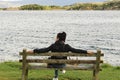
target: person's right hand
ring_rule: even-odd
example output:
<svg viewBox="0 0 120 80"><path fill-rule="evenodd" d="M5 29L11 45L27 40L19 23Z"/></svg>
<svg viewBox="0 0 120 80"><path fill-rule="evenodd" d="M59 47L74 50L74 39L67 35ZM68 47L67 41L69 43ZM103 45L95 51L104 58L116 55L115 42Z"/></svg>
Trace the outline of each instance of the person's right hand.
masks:
<svg viewBox="0 0 120 80"><path fill-rule="evenodd" d="M93 52L88 50L87 53L91 55L95 53Z"/></svg>

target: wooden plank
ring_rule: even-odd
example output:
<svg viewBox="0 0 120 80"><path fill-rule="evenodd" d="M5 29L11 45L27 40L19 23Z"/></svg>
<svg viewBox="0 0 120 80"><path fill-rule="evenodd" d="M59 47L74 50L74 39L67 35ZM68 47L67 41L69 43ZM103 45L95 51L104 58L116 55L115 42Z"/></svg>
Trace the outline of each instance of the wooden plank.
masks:
<svg viewBox="0 0 120 80"><path fill-rule="evenodd" d="M64 52L48 52L46 53L33 53L35 54L26 53L28 57L29 56L89 56L90 57L97 56L97 53L91 54L78 53ZM19 55L23 55L23 52L20 52ZM101 55L102 56L104 56L103 52Z"/></svg>
<svg viewBox="0 0 120 80"><path fill-rule="evenodd" d="M71 65L67 65L66 67L62 68L56 68L59 69L72 70L93 70L94 69L93 66L88 66L90 67L86 66L88 67L83 67ZM46 69L56 69L54 68L48 68L47 65L29 65L28 69L38 69L40 70L43 69L41 70ZM102 69L99 70L102 71ZM21 67L20 69L22 69Z"/></svg>
<svg viewBox="0 0 120 80"><path fill-rule="evenodd" d="M93 67L87 67L89 68L75 66L67 66L63 68L57 68L59 69L72 70L93 70ZM54 68L49 68L46 66L30 66L29 69L56 69Z"/></svg>
<svg viewBox="0 0 120 80"><path fill-rule="evenodd" d="M29 63L59 63L72 64L78 64L82 63L87 64L95 64L96 62L96 60L70 60L56 59L45 59L47 60L39 59L27 59L26 61ZM100 63L104 63L103 62L101 59ZM23 60L20 60L21 63Z"/></svg>

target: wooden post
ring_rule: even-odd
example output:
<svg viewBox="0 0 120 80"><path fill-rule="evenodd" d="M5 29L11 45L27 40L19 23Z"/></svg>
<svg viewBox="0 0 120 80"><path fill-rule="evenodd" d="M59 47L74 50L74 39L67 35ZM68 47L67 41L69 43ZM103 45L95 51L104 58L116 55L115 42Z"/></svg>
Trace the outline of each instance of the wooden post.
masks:
<svg viewBox="0 0 120 80"><path fill-rule="evenodd" d="M93 80L98 80L98 75L100 68L100 62L101 58L100 60L101 54L101 50L97 50L96 60L96 64L94 65L93 76Z"/></svg>
<svg viewBox="0 0 120 80"><path fill-rule="evenodd" d="M26 61L27 54L26 53L26 49L23 49L23 53L22 60L23 58L22 67L22 80L27 80L28 76L28 63Z"/></svg>

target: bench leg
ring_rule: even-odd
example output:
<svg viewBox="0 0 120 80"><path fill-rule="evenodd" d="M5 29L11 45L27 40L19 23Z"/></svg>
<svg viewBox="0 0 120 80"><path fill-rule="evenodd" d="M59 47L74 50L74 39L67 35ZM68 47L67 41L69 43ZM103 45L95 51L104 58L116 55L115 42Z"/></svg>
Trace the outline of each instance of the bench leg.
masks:
<svg viewBox="0 0 120 80"><path fill-rule="evenodd" d="M93 80L98 80L98 75L99 71L93 70Z"/></svg>
<svg viewBox="0 0 120 80"><path fill-rule="evenodd" d="M58 69L55 69L55 75L53 79L54 80L58 80Z"/></svg>
<svg viewBox="0 0 120 80"><path fill-rule="evenodd" d="M94 65L93 76L93 80L98 80L98 75L100 68L100 62L101 58L100 60L101 52L101 50L97 50L96 61L96 63Z"/></svg>
<svg viewBox="0 0 120 80"><path fill-rule="evenodd" d="M22 80L28 80L28 64L27 64L23 67L22 72Z"/></svg>

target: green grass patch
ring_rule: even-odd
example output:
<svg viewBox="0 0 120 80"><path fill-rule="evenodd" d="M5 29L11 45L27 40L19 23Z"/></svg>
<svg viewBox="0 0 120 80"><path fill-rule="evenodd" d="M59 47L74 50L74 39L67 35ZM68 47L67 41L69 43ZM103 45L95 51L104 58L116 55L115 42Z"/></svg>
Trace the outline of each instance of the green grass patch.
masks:
<svg viewBox="0 0 120 80"><path fill-rule="evenodd" d="M0 63L0 80L21 80L21 74L22 70L20 70L21 64L22 63L16 62L3 62L5 63ZM64 74L62 74L59 70L59 80L92 80L92 71L78 70L70 70L68 71ZM119 77L120 71L120 66L118 66L114 67L108 64L103 64L102 66L101 64L102 70L101 72L100 70L99 76L99 80L120 80L120 75ZM52 69L53 70L48 69L50 70L29 70L28 80L52 80L52 79L54 75L54 70Z"/></svg>

